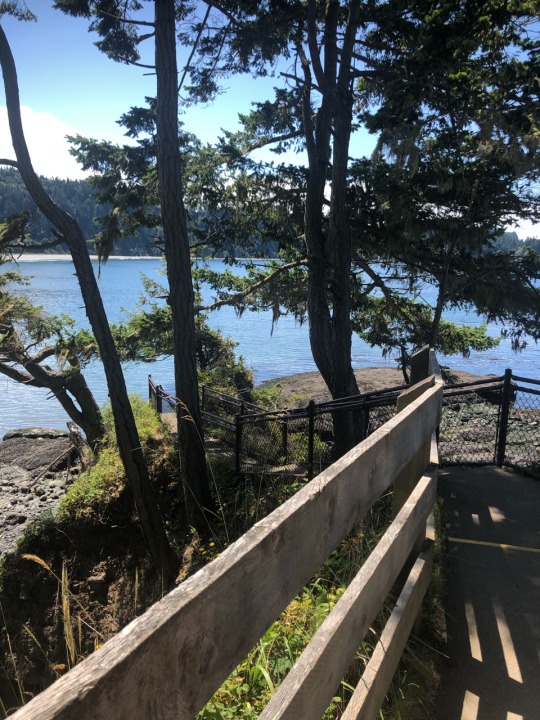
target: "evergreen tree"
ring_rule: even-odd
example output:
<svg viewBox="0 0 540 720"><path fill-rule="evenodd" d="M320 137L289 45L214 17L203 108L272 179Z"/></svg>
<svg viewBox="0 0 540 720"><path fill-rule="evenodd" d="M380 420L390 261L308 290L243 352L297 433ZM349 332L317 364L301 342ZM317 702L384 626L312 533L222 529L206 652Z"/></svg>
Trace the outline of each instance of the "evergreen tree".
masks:
<svg viewBox="0 0 540 720"><path fill-rule="evenodd" d="M70 250L89 321L99 347L107 382L119 451L127 478L132 489L141 524L150 552L163 571L166 583L171 583L175 575L177 561L166 534L151 484L119 360L81 229L73 217L63 210L48 196L35 173L28 151L22 126L17 76L13 57L4 31L0 25L0 64L2 68L11 136L16 157L16 165L33 200L55 229L55 233L64 241Z"/></svg>

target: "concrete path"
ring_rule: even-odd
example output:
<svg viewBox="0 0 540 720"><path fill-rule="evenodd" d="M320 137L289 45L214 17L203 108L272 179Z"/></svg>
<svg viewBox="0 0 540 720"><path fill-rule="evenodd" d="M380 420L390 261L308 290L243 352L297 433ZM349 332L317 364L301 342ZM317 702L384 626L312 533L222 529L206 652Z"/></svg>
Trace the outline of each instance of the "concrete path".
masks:
<svg viewBox="0 0 540 720"><path fill-rule="evenodd" d="M447 621L449 657L442 670L442 684L437 720L540 720L540 482L507 471L491 468L452 468L440 470L439 491L442 498L448 536L449 570L449 599Z"/></svg>

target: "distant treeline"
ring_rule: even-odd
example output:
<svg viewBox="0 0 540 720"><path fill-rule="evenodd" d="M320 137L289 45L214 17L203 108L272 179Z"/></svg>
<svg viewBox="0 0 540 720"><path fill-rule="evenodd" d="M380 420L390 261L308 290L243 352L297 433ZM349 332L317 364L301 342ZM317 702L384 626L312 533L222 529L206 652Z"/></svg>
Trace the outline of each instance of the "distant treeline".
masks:
<svg viewBox="0 0 540 720"><path fill-rule="evenodd" d="M94 251L93 240L100 229L94 219L107 213L107 209L95 202L93 189L86 180L68 180L41 177L40 179L45 189L57 204L71 214L77 220L86 239L90 251ZM24 210L31 212L31 221L29 226L30 244L38 246L55 240L50 224L37 209L16 170L9 168L0 170L0 221ZM161 251L152 245L158 232L153 231L153 238L147 230L141 230L134 237L118 239L114 254L123 255L160 255ZM67 252L65 245L59 245L44 252Z"/></svg>
<svg viewBox="0 0 540 720"><path fill-rule="evenodd" d="M45 189L58 205L70 213L77 220L86 239L90 252L94 251L93 241L100 229L94 218L106 215L109 208L98 204L94 197L94 190L86 180L68 180L39 177ZM55 240L50 224L37 209L17 171L12 168L0 168L0 223L10 216L25 210L31 212L31 221L29 225L30 247L36 246L34 252L40 252L38 246ZM113 254L130 256L145 255L161 255L160 238L160 227L150 229L140 229L134 236L118 238ZM233 243L219 243L228 255L242 256L242 250ZM267 243L256 252L271 257L277 252L277 243ZM67 252L66 245L59 245L42 251L50 253ZM197 253L204 256L213 254L213 248L209 246L198 247ZM202 214L196 211L189 213L189 221L194 225Z"/></svg>
<svg viewBox="0 0 540 720"><path fill-rule="evenodd" d="M67 180L40 177L45 189L56 202L76 218L86 238L90 252L94 251L93 240L100 229L95 221L96 217L105 215L108 209L96 203L93 189L86 180ZM51 242L54 238L49 223L37 209L29 195L17 171L11 168L0 168L0 223L11 215L27 210L32 214L30 229L30 244L37 246ZM150 230L140 229L135 236L117 239L114 255L162 255L159 245L160 228ZM507 232L500 237L496 245L497 249L522 251L528 246L540 253L540 238L529 238L521 242L515 232ZM251 250L256 254L263 254L268 257L273 256L277 250L277 243L270 242L263 247L252 246ZM230 242L226 248L227 254L242 256L242 249ZM61 244L43 252L66 252L67 248ZM211 256L213 248L209 247L199 248L198 254ZM199 212L189 214L191 222L196 223Z"/></svg>

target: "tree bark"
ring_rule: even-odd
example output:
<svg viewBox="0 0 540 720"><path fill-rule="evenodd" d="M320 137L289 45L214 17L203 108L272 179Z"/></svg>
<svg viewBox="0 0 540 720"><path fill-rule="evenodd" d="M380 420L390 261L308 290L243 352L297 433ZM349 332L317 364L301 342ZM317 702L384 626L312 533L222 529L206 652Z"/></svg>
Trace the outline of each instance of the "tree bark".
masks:
<svg viewBox="0 0 540 720"><path fill-rule="evenodd" d="M155 0L155 61L157 81L157 162L165 256L169 286L169 302L172 315L177 406L178 438L186 512L190 523L203 530L208 528L207 511L212 508L199 403L195 340L194 301L189 244L183 196L180 153L178 135L178 88L174 0Z"/></svg>
<svg viewBox="0 0 540 720"><path fill-rule="evenodd" d="M359 392L351 362L352 331L350 322L351 304L351 282L352 240L347 221L346 209L348 154L352 120L352 92L351 55L357 28L358 2L351 3L350 15L338 63L337 43L339 2L331 0L326 5L324 37L324 66L321 66L314 17L316 11L315 2L310 0L308 11L311 15L311 24L308 18L308 45L318 87L322 95L322 102L317 114L315 127L310 123L311 103L304 102L303 120L308 150L309 173L307 186L305 212L305 235L308 252L308 310L311 348L315 362L334 399L351 396ZM336 453L340 456L360 440L360 425L351 413L339 412L333 416ZM325 212L325 190L327 178L331 171L330 209L327 232L323 227ZM309 71L304 68L306 87L311 82Z"/></svg>
<svg viewBox="0 0 540 720"><path fill-rule="evenodd" d="M98 345L105 372L114 420L119 451L127 477L132 489L142 529L150 551L162 570L167 584L173 581L177 568L177 558L170 545L153 491L141 446L120 363L86 245L81 229L73 217L56 205L44 190L33 168L26 144L20 114L20 104L16 71L13 57L5 33L0 25L0 61L3 73L10 130L20 173L32 199L65 240L71 254L88 318Z"/></svg>

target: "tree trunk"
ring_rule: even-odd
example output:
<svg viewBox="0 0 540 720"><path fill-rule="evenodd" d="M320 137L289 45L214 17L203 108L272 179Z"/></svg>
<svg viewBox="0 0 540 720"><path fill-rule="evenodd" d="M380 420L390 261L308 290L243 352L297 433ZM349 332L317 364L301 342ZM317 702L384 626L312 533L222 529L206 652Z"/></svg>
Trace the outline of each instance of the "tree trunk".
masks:
<svg viewBox="0 0 540 720"><path fill-rule="evenodd" d="M82 231L74 218L56 205L44 190L32 166L25 139L20 116L20 103L15 65L6 36L0 26L0 62L2 66L11 135L20 174L34 202L58 231L69 248L82 294L86 312L99 348L105 372L114 420L119 451L127 478L131 486L144 536L155 561L161 566L167 584L173 581L177 568L177 559L168 541L148 473L126 388L123 374Z"/></svg>
<svg viewBox="0 0 540 720"><path fill-rule="evenodd" d="M156 0L155 5L155 60L157 80L157 161L165 256L169 286L169 300L173 323L176 395L179 401L177 413L179 450L186 511L190 523L202 530L209 528L206 513L212 506L209 485L198 392L195 339L194 300L189 244L183 196L178 130L178 84L176 54L175 11L175 0Z"/></svg>
<svg viewBox="0 0 540 720"><path fill-rule="evenodd" d="M66 390L74 397L80 408L79 414L72 414L68 413L73 420L81 427L85 434L87 442L93 450L98 450L99 442L103 439L104 429L102 415L93 395L88 386L84 377L81 372L77 370L68 374L65 384ZM61 397L57 397L65 409L67 409Z"/></svg>
<svg viewBox="0 0 540 720"><path fill-rule="evenodd" d="M346 209L348 154L352 117L352 97L350 67L350 58L357 27L358 2L352 4L351 14L338 64L337 35L339 4L333 0L326 5L324 44L324 66L316 77L322 96L316 127L312 129L309 117L310 107L304 106L304 126L308 148L309 173L306 196L305 217L305 234L308 253L308 309L311 348L315 362L334 399L345 398L359 393L351 361L352 330L350 321L352 240L347 220ZM351 412L340 412L333 415L336 453L341 455L361 439L361 422ZM332 147L333 151L331 169L331 194L327 233L323 229L325 201L324 195ZM313 67L317 67L317 45L313 35L309 42ZM314 33L313 27L307 31Z"/></svg>

